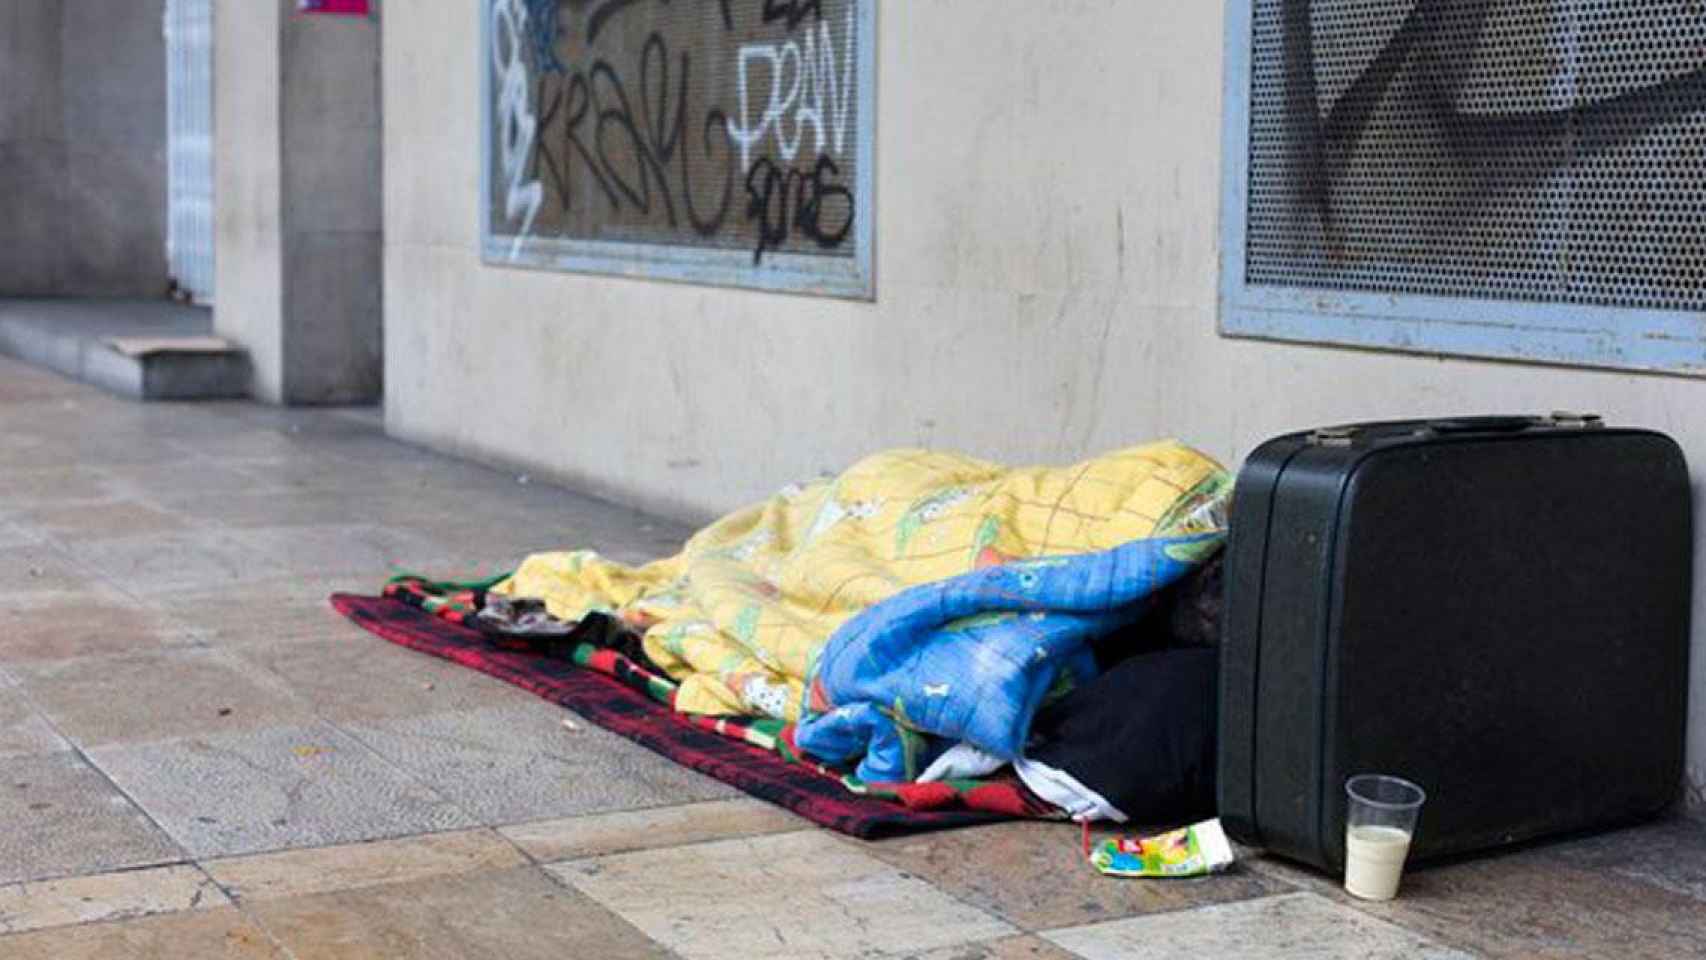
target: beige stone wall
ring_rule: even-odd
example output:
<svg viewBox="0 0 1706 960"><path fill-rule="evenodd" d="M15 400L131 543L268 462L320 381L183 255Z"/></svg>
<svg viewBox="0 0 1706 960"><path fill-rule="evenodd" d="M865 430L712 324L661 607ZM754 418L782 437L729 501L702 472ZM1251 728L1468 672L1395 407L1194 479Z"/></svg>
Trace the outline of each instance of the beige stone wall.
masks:
<svg viewBox="0 0 1706 960"><path fill-rule="evenodd" d="M357 18L295 16L296 0L218 0L215 13L216 327L221 334L248 348L254 361L256 397L272 403L335 404L374 402L379 397L382 371L381 186L378 28Z"/></svg>
<svg viewBox="0 0 1706 960"><path fill-rule="evenodd" d="M922 443L1012 461L1055 461L1170 433L1233 463L1270 434L1329 422L1451 413L1585 409L1669 432L1706 468L1706 381L1229 340L1216 334L1223 5L1152 0L889 0L880 5L876 303L862 303L487 267L478 258L479 137L477 0L390 7L385 23L387 427L398 436L547 473L652 507L695 516L723 511L798 477L838 468L873 448ZM1706 645L1696 644L1692 757L1696 780L1706 782Z"/></svg>
<svg viewBox="0 0 1706 960"><path fill-rule="evenodd" d="M0 221L5 231L0 248L0 295L160 297L167 287L166 240L167 179L166 66L161 3L132 0L12 0L0 7Z"/></svg>
<svg viewBox="0 0 1706 960"><path fill-rule="evenodd" d="M255 373L254 392L258 398L276 403L282 396L283 309L279 65L280 3L251 0L217 0L214 15L216 270L215 324L219 333L243 345L251 354Z"/></svg>

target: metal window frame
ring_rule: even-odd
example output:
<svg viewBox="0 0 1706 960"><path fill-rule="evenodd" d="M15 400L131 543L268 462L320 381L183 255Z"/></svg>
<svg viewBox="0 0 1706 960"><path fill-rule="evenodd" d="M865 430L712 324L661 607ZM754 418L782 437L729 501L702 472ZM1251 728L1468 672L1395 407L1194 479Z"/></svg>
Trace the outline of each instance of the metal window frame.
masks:
<svg viewBox="0 0 1706 960"><path fill-rule="evenodd" d="M214 294L216 247L215 223L214 118L214 0L165 0L162 31L165 53L167 132L166 258L170 275L198 304L211 305Z"/></svg>
<svg viewBox="0 0 1706 960"><path fill-rule="evenodd" d="M475 6L480 17L479 36L481 180L478 190L482 263L488 266L598 275L871 301L875 299L875 185L877 1L855 0L858 34L855 53L859 70L858 117L852 257L833 257L769 251L757 265L750 250L531 236L515 256L517 234L493 232L492 212L496 183L493 166L493 69L490 60L493 0L481 0Z"/></svg>
<svg viewBox="0 0 1706 960"><path fill-rule="evenodd" d="M1394 351L1706 376L1706 316L1695 312L1369 292L1247 284L1247 232L1254 0L1228 0L1226 12L1221 233L1220 334L1228 337L1360 347Z"/></svg>

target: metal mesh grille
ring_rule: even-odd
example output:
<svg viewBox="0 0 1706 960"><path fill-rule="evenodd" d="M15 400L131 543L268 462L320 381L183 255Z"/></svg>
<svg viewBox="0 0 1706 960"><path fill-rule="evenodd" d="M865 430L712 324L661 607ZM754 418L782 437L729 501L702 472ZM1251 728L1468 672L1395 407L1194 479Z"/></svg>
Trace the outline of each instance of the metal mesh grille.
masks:
<svg viewBox="0 0 1706 960"><path fill-rule="evenodd" d="M1657 0L1254 0L1246 280L1247 284L1687 310L1706 310L1706 3Z"/></svg>
<svg viewBox="0 0 1706 960"><path fill-rule="evenodd" d="M214 292L215 231L214 224L212 0L166 0L164 30L167 58L168 170L168 262L172 277L200 303L210 303Z"/></svg>
<svg viewBox="0 0 1706 960"><path fill-rule="evenodd" d="M492 223L520 235L519 253L532 237L753 251L757 261L772 251L852 259L859 140L870 135L868 118L859 116L859 86L871 82L857 70L861 0L732 0L683 3L594 0L488 0L494 80L487 111L495 163L488 195Z"/></svg>

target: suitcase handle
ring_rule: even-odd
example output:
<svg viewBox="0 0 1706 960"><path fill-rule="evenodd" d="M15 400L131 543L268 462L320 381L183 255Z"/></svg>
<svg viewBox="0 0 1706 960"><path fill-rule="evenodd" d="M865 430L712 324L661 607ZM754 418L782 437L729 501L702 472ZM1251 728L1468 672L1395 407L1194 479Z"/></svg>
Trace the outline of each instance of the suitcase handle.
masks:
<svg viewBox="0 0 1706 960"><path fill-rule="evenodd" d="M1387 423L1359 424L1319 428L1309 433L1306 442L1312 446L1335 447L1352 447L1362 438L1377 441L1399 437L1463 435L1468 434L1512 434L1540 428L1590 430L1604 428L1604 419L1596 413L1556 412L1548 416L1533 417L1529 416L1496 415L1442 418L1425 421L1400 421Z"/></svg>
<svg viewBox="0 0 1706 960"><path fill-rule="evenodd" d="M1530 417L1514 416L1481 416L1433 420L1427 422L1423 429L1438 434L1483 433L1513 433L1530 429L1546 421Z"/></svg>

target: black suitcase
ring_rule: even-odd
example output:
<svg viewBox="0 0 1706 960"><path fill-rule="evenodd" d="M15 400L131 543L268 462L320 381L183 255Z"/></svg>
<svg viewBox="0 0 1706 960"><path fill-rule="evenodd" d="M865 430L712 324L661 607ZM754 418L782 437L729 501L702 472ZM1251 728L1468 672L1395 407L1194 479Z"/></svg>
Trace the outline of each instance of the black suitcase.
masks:
<svg viewBox="0 0 1706 960"><path fill-rule="evenodd" d="M1360 772L1389 773L1415 781L1429 792L1411 850L1412 862L1482 850L1552 834L1616 824L1660 812L1679 796L1684 767L1692 546L1690 487L1684 457L1672 439L1649 431L1608 428L1594 415L1488 417L1367 424L1286 435L1258 447L1240 472L1231 513L1220 700L1218 803L1223 823L1235 840L1318 867L1340 870L1344 860L1345 779Z"/></svg>

